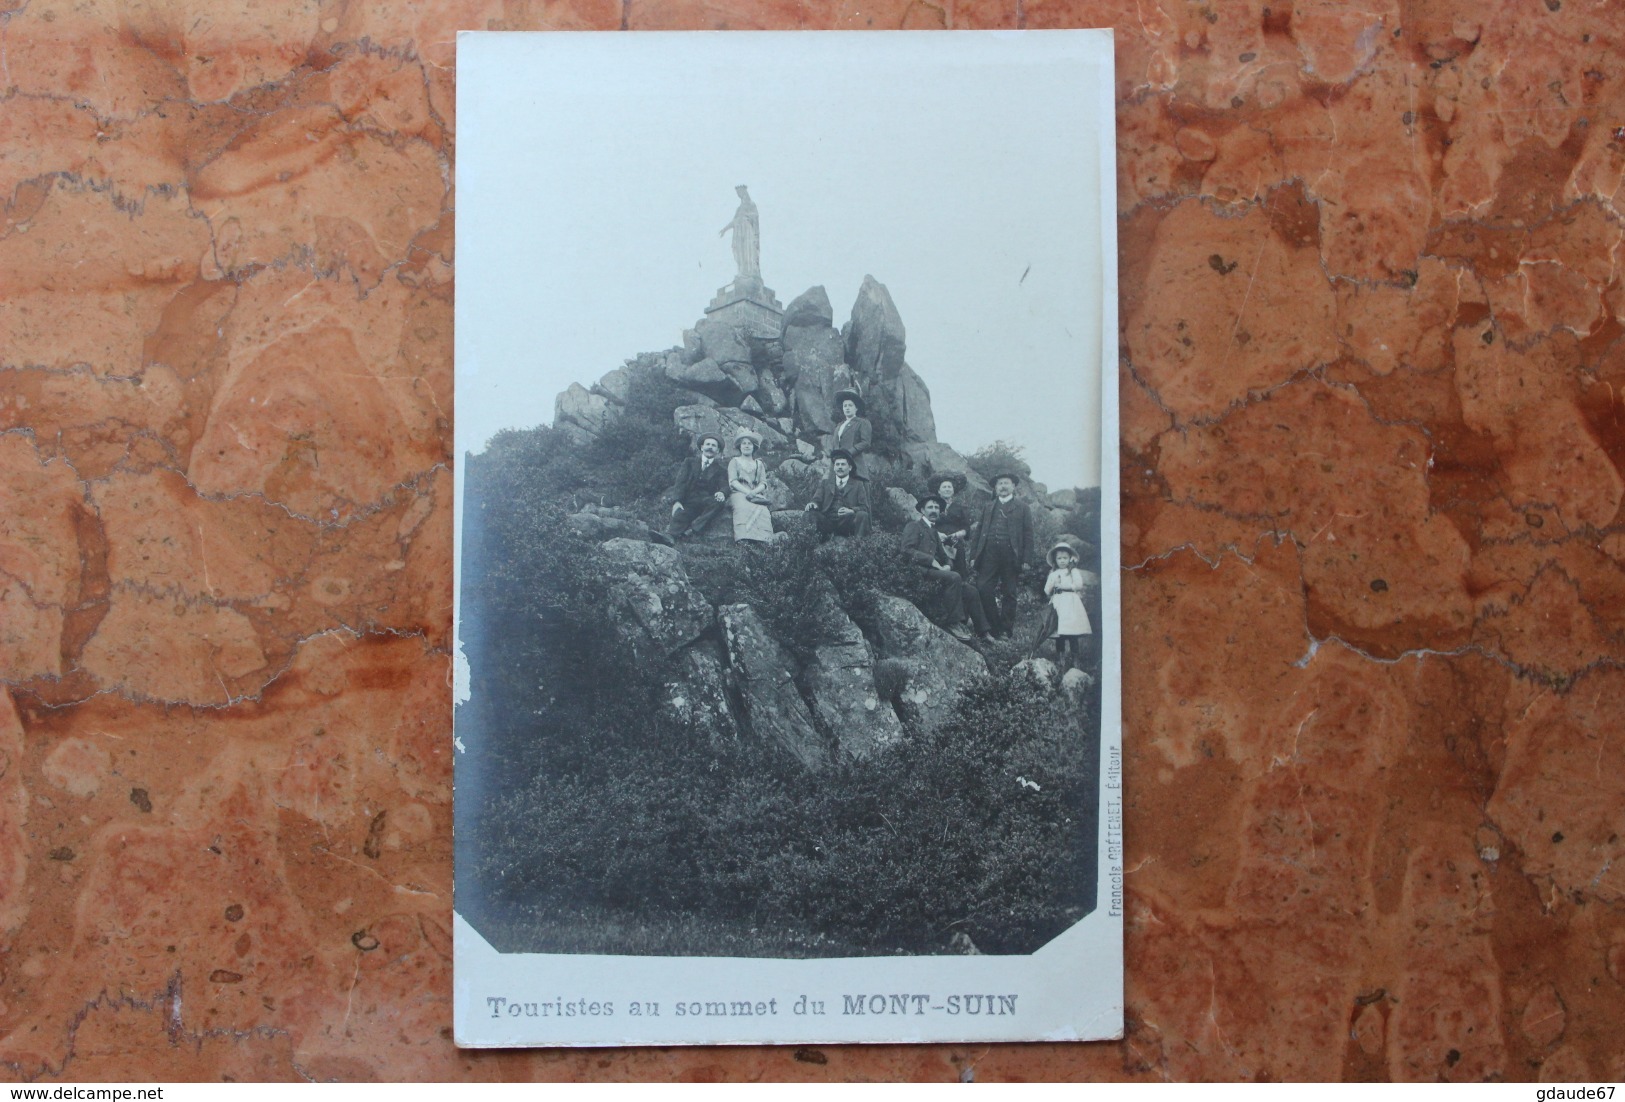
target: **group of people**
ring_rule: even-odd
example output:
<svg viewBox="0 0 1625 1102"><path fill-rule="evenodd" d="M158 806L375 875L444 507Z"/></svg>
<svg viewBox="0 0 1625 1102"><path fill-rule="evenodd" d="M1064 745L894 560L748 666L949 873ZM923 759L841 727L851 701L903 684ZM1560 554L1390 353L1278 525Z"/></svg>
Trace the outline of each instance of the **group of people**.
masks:
<svg viewBox="0 0 1625 1102"><path fill-rule="evenodd" d="M958 480L947 476L918 505L919 516L904 527L901 552L917 569L942 586L947 616L957 636L973 631L985 638L1011 635L1016 622L1019 590L1034 545L1031 506L1014 495L1020 476L1006 472L993 479L995 498L974 514L956 499ZM1043 588L1051 607L1042 640L1053 640L1058 665L1084 669L1092 659L1092 627L1083 600L1091 578L1081 567L1081 556L1072 544L1063 539L1051 546L1045 556L1050 569Z"/></svg>
<svg viewBox="0 0 1625 1102"><path fill-rule="evenodd" d="M768 493L766 463L756 454L762 443L761 435L745 429L734 440L736 455L723 462L721 437L711 432L700 435L697 455L685 459L679 470L671 519L666 535L673 542L693 530L704 531L725 505L730 506L735 541L761 545L771 541L773 533Z"/></svg>
<svg viewBox="0 0 1625 1102"><path fill-rule="evenodd" d="M901 539L904 559L943 589L946 615L955 636L1008 637L1015 627L1020 586L1035 546L1031 507L1015 495L1020 476L1002 472L993 481L994 499L975 511L956 499L960 483L953 477L942 477L917 507L918 515L904 527ZM757 456L763 438L746 429L735 436L735 456L723 461L721 437L709 432L698 437L698 454L685 460L679 472L667 537L674 541L709 525L726 505L731 511L734 540L745 547L770 542L773 533L765 462ZM866 536L871 530L873 513L869 479L859 470L872 444L872 425L863 415L862 399L853 391L836 395L837 412L829 455L832 469L806 507L821 538ZM1083 600L1090 581L1077 549L1063 539L1047 550L1046 560L1050 569L1043 588L1050 604L1043 638L1053 640L1058 664L1084 668L1092 659L1092 627Z"/></svg>

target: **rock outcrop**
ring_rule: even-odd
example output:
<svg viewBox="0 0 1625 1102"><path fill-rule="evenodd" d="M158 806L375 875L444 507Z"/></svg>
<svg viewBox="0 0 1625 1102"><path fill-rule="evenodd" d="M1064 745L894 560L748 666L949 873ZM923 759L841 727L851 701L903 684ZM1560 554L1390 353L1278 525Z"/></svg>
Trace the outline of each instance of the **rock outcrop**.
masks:
<svg viewBox="0 0 1625 1102"><path fill-rule="evenodd" d="M901 437L908 442L934 442L936 438L936 427L931 407L929 390L918 374L905 363L895 379L885 385L891 399L891 407L896 417Z"/></svg>
<svg viewBox="0 0 1625 1102"><path fill-rule="evenodd" d="M590 392L578 384L572 383L570 387L557 397L555 405L555 423L557 427L570 426L589 437L596 438L612 415L610 402L603 396Z"/></svg>
<svg viewBox="0 0 1625 1102"><path fill-rule="evenodd" d="M677 551L669 546L616 537L599 545L604 558L625 571L624 580L611 587L608 598L617 627L633 644L635 650L653 650L669 654L700 637L714 622L715 612L704 596L689 582Z"/></svg>
<svg viewBox="0 0 1625 1102"><path fill-rule="evenodd" d="M667 718L678 726L704 734L714 743L738 740L740 733L729 703L726 657L714 642L702 640L683 651L679 657L676 676L665 684L666 694L662 708Z"/></svg>
<svg viewBox="0 0 1625 1102"><path fill-rule="evenodd" d="M897 377L904 367L905 333L903 322L886 288L871 276L866 275L853 308L850 320L844 330L846 360L861 378L879 383L889 383Z"/></svg>
<svg viewBox="0 0 1625 1102"><path fill-rule="evenodd" d="M765 447L782 449L788 445L788 439L779 429L765 420L733 407L721 406L686 405L677 408L673 415L675 425L695 437L702 433L715 433L723 439L725 448L731 447L735 435L746 428L762 436Z"/></svg>
<svg viewBox="0 0 1625 1102"><path fill-rule="evenodd" d="M987 673L986 662L977 651L961 643L931 621L910 602L900 597L882 596L877 599L878 625L882 654L906 671L907 679L901 693L902 702L913 711L923 729L934 732L949 717L959 689L967 680Z"/></svg>
<svg viewBox="0 0 1625 1102"><path fill-rule="evenodd" d="M764 619L745 603L713 608L685 572L683 556L650 527L665 522L654 510L589 504L568 513L564 521L578 536L597 542L619 578L607 589L608 608L624 638L667 670L661 709L669 720L718 742L751 738L779 748L810 770L877 752L917 728L934 732L949 718L963 683L988 672L982 655L936 626L907 599L881 595L875 629L859 629L828 589L817 598L827 634L816 646L791 653ZM937 439L929 386L907 361L905 325L886 287L866 275L846 324L838 329L826 289L812 286L783 308L759 282L725 287L676 348L640 354L587 387L573 385L557 398L555 428L580 445L592 445L618 417L635 416L632 396L644 381L678 389L684 399L671 413L671 430L691 440L707 432L721 436L727 455L742 429L760 436L759 454L770 466L767 488L775 539L787 539L814 526L803 507L815 481L828 475L836 393L856 389L874 429L874 448L864 456L863 471L886 478L886 498L908 516L939 476L956 475L964 482L961 500L975 507L991 497L992 488L958 451ZM713 571L733 538L732 525L725 511L694 536ZM1078 501L1071 490L1050 496L1041 484L1025 482L1017 492L1058 517ZM1054 665L1037 659L1020 664L1013 675L1056 688ZM1074 677L1064 685L1074 698L1084 691Z"/></svg>
<svg viewBox="0 0 1625 1102"><path fill-rule="evenodd" d="M740 384L738 377L738 365L732 365L735 369L733 373L725 372L717 362L708 357L686 364L677 356L668 361L665 370L666 377L683 388L706 396L724 405L737 405L748 392ZM755 381L750 379L750 390L755 390Z"/></svg>
<svg viewBox="0 0 1625 1102"><path fill-rule="evenodd" d="M730 662L751 727L757 738L768 740L812 770L825 767L829 760L829 747L817 728L793 678L796 665L790 655L775 641L765 625L748 604L724 605L719 611Z"/></svg>
<svg viewBox="0 0 1625 1102"><path fill-rule="evenodd" d="M877 442L861 463L864 474L913 482L916 494L932 476L962 475L967 502L980 502L991 496L991 488L960 453L938 440L929 385L905 359L907 330L887 288L866 275L846 323L837 330L830 301L823 286L812 286L780 310L768 292L748 293L730 285L700 320L684 332L682 346L640 356L606 374L588 389L574 384L557 398L555 427L580 445L591 444L627 406L637 371L653 371L682 390L688 400L674 409L673 428L691 440L706 431L722 435L728 451L738 431L747 428L763 436L762 455L777 467L785 458L817 459L831 450L835 395L848 388L860 393ZM1053 511L1069 508L1075 499L1068 490L1052 496L1041 483L1024 483L1017 491L1024 498Z"/></svg>
<svg viewBox="0 0 1625 1102"><path fill-rule="evenodd" d="M832 592L825 592L820 603L820 614L829 632L827 641L816 647L801 674L801 683L816 715L835 737L842 755L859 758L903 738L903 727L889 703L879 697L875 682L872 653L860 629L840 608Z"/></svg>

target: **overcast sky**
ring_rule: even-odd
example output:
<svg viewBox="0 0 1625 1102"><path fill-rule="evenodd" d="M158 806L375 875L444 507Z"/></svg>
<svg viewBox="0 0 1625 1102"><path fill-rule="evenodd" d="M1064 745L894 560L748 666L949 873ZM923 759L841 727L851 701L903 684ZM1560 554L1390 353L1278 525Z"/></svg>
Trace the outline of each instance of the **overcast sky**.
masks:
<svg viewBox="0 0 1625 1102"><path fill-rule="evenodd" d="M1081 35L1058 33L727 34L489 34L460 36L457 172L457 432L459 453L481 450L498 429L552 423L555 395L573 382L588 385L635 354L673 346L735 272L729 240L718 235L737 207L734 185L747 184L760 212L762 277L785 305L812 285L824 285L841 326L867 273L887 286L907 329L907 360L930 387L939 438L966 455L998 439L1021 444L1037 478L1055 488L1098 484L1102 278L1114 293L1115 258L1102 257L1102 145L1112 126L1109 71L1089 74Z"/></svg>

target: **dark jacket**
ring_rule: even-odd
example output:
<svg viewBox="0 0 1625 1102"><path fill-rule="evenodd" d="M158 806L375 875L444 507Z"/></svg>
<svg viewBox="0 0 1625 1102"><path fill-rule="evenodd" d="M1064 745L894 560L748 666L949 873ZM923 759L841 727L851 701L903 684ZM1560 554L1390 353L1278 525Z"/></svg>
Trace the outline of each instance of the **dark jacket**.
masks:
<svg viewBox="0 0 1625 1102"><path fill-rule="evenodd" d="M1031 511L1028 504L1019 498L1012 498L1010 505L1009 535L1016 563L1023 564L1029 562L1032 556L1034 543ZM979 518L979 527L975 534L970 553L971 559L978 562L981 558L991 531L995 508L999 504L996 498L983 508Z"/></svg>
<svg viewBox="0 0 1625 1102"><path fill-rule="evenodd" d="M937 527L940 532L951 533L962 531L967 533L965 539L967 543L973 538L976 520L968 506L957 499L945 510L939 519Z"/></svg>
<svg viewBox="0 0 1625 1102"><path fill-rule="evenodd" d="M715 503L715 493L728 493L727 460L720 456L712 460L710 467L702 471L702 457L690 456L684 460L679 470L675 491L676 500L684 504L685 508L702 503Z"/></svg>
<svg viewBox="0 0 1625 1102"><path fill-rule="evenodd" d="M906 524L901 535L901 549L904 557L910 564L923 569L951 566L950 559L942 547L936 529L922 518L915 518Z"/></svg>
<svg viewBox="0 0 1625 1102"><path fill-rule="evenodd" d="M836 423L831 450L844 449L850 452L856 461L858 456L870 450L872 441L872 423L866 418L858 416L850 423Z"/></svg>
<svg viewBox="0 0 1625 1102"><path fill-rule="evenodd" d="M812 501L821 512L832 515L842 506L865 514L872 513L868 481L861 476L854 474L849 477L845 490L837 491L836 479L832 474L821 483Z"/></svg>

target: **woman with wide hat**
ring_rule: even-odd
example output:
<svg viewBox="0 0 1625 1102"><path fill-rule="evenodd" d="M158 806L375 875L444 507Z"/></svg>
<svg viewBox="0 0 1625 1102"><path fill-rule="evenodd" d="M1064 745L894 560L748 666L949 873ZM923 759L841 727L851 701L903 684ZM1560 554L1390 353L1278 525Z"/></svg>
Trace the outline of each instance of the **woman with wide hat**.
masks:
<svg viewBox="0 0 1625 1102"><path fill-rule="evenodd" d="M764 544L771 541L773 530L766 484L767 470L765 462L756 455L762 444L762 437L754 431L743 429L734 438L734 448L737 453L728 463L729 495L735 542L746 546Z"/></svg>
<svg viewBox="0 0 1625 1102"><path fill-rule="evenodd" d="M872 443L872 423L863 415L865 406L862 398L855 389L843 389L834 396L833 420L835 424L830 451L845 450L853 457L853 463L858 473L867 478L870 474L870 462L868 457Z"/></svg>
<svg viewBox="0 0 1625 1102"><path fill-rule="evenodd" d="M967 560L967 548L976 523L960 495L964 485L964 476L953 473L946 473L932 478L928 487L928 493L940 497L944 504L937 528L945 545L954 548L954 569L967 579L971 573Z"/></svg>

